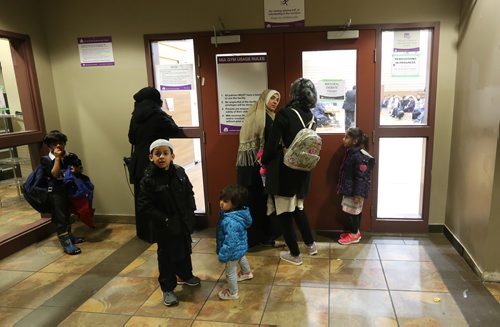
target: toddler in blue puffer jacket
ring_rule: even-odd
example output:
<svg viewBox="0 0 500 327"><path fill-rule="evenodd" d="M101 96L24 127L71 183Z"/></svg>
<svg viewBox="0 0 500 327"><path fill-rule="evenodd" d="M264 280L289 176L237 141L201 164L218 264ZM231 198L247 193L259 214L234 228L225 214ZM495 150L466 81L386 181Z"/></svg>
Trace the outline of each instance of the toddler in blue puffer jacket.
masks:
<svg viewBox="0 0 500 327"><path fill-rule="evenodd" d="M242 206L245 202L248 192L243 186L237 185L228 185L222 191L220 197L220 216L216 231L217 245L216 251L220 262L226 263L226 277L228 288L223 288L218 294L219 298L223 300L233 300L239 298L237 281L253 279L253 275L248 261L246 255L248 249L247 236L247 229L252 225L252 218L248 207ZM238 263L240 266L241 271L237 272Z"/></svg>

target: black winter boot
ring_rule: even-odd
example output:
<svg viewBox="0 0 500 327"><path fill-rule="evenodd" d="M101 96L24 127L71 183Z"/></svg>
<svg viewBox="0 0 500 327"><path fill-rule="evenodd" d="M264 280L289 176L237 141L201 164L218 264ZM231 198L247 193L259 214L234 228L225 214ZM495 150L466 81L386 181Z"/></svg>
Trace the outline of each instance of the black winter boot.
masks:
<svg viewBox="0 0 500 327"><path fill-rule="evenodd" d="M68 233L64 233L58 235L59 240L63 248L65 253L72 255L80 254L81 252L80 248L76 247L73 243Z"/></svg>

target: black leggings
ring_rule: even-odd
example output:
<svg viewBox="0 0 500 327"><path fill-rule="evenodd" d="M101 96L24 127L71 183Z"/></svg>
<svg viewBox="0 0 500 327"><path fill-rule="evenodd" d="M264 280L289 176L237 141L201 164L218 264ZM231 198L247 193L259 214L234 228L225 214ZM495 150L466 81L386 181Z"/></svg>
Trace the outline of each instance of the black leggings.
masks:
<svg viewBox="0 0 500 327"><path fill-rule="evenodd" d="M292 256L298 256L300 252L297 241L295 230L293 224L294 220L301 234L303 240L306 245L311 245L314 241L307 217L305 214L304 210L297 209L293 212L285 212L277 216L278 220L280 220L283 231L284 240L288 247Z"/></svg>
<svg viewBox="0 0 500 327"><path fill-rule="evenodd" d="M358 232L360 227L361 217L362 214L361 213L357 215L348 214L349 219L351 224L350 228L350 232L353 234L359 233Z"/></svg>

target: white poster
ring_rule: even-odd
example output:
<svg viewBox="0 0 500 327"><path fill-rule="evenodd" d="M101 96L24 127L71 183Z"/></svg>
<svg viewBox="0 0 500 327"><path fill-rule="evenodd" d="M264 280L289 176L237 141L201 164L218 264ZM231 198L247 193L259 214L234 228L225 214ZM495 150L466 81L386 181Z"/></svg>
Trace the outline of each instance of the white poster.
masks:
<svg viewBox="0 0 500 327"><path fill-rule="evenodd" d="M103 36L99 37L77 37L81 65L82 67L95 66L107 66L114 65L114 59L112 45L112 36Z"/></svg>
<svg viewBox="0 0 500 327"><path fill-rule="evenodd" d="M417 31L394 31L394 43L393 52L420 52L420 31L416 30Z"/></svg>
<svg viewBox="0 0 500 327"><path fill-rule="evenodd" d="M303 27L305 23L304 16L304 0L264 0L265 22L265 28L284 27Z"/></svg>
<svg viewBox="0 0 500 327"><path fill-rule="evenodd" d="M266 54L231 54L227 55L217 55L217 80L218 92L219 114L219 124L221 133L238 132L243 124L244 118L250 106L258 99L260 95L267 87L267 58Z"/></svg>
<svg viewBox="0 0 500 327"><path fill-rule="evenodd" d="M419 65L420 61L419 54L417 53L405 53L399 52L397 53L393 53L392 58L392 62L391 73L393 77L400 77L404 76L409 77L414 77L419 76L420 69Z"/></svg>
<svg viewBox="0 0 500 327"><path fill-rule="evenodd" d="M157 85L159 85L161 90L192 90L193 88L194 74L193 76L194 69L192 64L173 64L169 65L157 65L156 67Z"/></svg>

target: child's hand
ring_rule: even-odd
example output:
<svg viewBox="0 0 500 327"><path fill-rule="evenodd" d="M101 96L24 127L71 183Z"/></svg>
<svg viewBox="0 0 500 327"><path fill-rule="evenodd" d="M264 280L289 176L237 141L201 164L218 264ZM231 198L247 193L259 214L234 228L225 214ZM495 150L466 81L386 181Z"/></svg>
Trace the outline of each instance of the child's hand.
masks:
<svg viewBox="0 0 500 327"><path fill-rule="evenodd" d="M81 171L80 167L72 165L70 167L71 172L74 173L81 173Z"/></svg>
<svg viewBox="0 0 500 327"><path fill-rule="evenodd" d="M64 150L59 147L55 147L53 151L54 156L57 158L61 158L64 154L65 153Z"/></svg>

